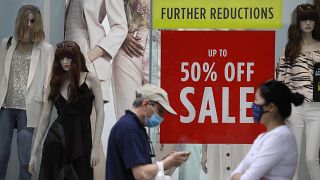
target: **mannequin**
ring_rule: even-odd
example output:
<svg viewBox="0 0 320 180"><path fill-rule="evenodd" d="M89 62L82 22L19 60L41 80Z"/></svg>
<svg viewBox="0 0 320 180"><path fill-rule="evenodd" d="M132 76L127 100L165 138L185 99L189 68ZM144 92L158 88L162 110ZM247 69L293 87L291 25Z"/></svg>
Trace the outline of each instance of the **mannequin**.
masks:
<svg viewBox="0 0 320 180"><path fill-rule="evenodd" d="M17 143L20 167L19 176L20 180L26 180L31 179L31 175L28 171L28 164L30 157L33 134L33 129L38 124L43 106L43 98L46 91L46 84L48 80L53 60L54 52L54 47L44 41L45 37L41 15L38 7L31 5L25 5L20 8L16 20L14 38L6 38L2 40L0 55L0 106L1 104L0 116L0 180L4 180L6 176L7 167L10 154L12 137L15 126L17 127Z"/></svg>
<svg viewBox="0 0 320 180"><path fill-rule="evenodd" d="M101 82L103 96L103 100L107 103L110 99L109 89L111 80L111 60L117 53L127 34L127 23L124 8L123 0L68 0L66 5L65 28L65 39L73 41L80 45L81 50L85 57L88 70L96 73ZM106 34L105 30L102 24L102 22L107 16L110 27L110 31Z"/></svg>
<svg viewBox="0 0 320 180"><path fill-rule="evenodd" d="M46 130L49 128L43 147L42 158L40 169L39 179L54 179L58 178L65 179L72 179L77 177L84 180L93 180L93 171L92 167L98 164L99 160L99 148L104 118L103 102L101 88L99 80L94 73L88 71L84 63L85 59L80 50L80 48L75 42L69 41L65 41L58 44L55 56L49 90L50 90L45 99L44 109L40 119L29 165L29 171L34 173L36 169L36 155L38 148L44 137ZM92 141L91 135L90 116L94 104L96 111L96 123L93 140ZM48 127L50 120L50 116L54 104L58 112L58 117L50 128Z"/></svg>
<svg viewBox="0 0 320 180"><path fill-rule="evenodd" d="M295 8L292 14L292 22L288 30L288 42L282 56L279 60L279 66L277 70L278 74L277 75L278 80L284 82L293 92L297 92L304 95L306 97L303 105L298 107L293 107L291 116L289 118L289 124L296 137L299 153L299 160L301 156L301 149L306 148L306 163L309 174L311 180L319 179L320 175L319 155L320 139L320 118L319 120L320 112L320 103L313 100L313 67L315 63L320 62L320 40L319 36L320 32L319 11L316 7L310 4L301 4ZM302 134L305 127L306 138L302 140ZM299 166L294 179L298 179ZM305 141L306 147L301 146L303 141Z"/></svg>
<svg viewBox="0 0 320 180"><path fill-rule="evenodd" d="M112 67L112 78L115 107L116 115L116 119L120 119L120 117L124 115L126 110L130 108L135 98L135 91L144 84L149 83L149 44L150 40L149 36L150 28L150 4L149 0L124 0L125 10L128 23L128 33L121 47L115 57Z"/></svg>
<svg viewBox="0 0 320 180"><path fill-rule="evenodd" d="M201 166L203 171L207 174L208 174L208 179L229 179L232 172L237 166L249 151L251 145L247 144L204 144L203 146L202 144Z"/></svg>
<svg viewBox="0 0 320 180"><path fill-rule="evenodd" d="M112 71L111 64L111 60L116 54L127 34L127 23L124 8L123 0L68 0L66 5L65 22L65 39L76 42L80 46L81 50L85 57L87 67L90 72L95 72L100 80L104 102L106 103L110 101L110 88ZM105 175L105 161L105 157L102 145L100 145L100 164L94 168L94 179L97 180L104 179ZM102 24L103 20L107 17L110 28L110 31L106 34L105 30ZM93 128L95 125L95 120L94 113L92 113L91 121Z"/></svg>

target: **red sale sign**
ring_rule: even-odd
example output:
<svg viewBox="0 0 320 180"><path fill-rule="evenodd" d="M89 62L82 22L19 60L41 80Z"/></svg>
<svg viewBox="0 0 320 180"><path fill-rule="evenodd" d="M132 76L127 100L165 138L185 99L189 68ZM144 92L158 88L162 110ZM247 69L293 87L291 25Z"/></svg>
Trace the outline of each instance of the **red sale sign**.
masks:
<svg viewBox="0 0 320 180"><path fill-rule="evenodd" d="M275 54L274 55L275 41L275 33L270 31L161 31L161 87L167 90L171 104L178 114L175 116L167 115L161 126L161 134L160 139L161 143L199 143L206 144L210 143L219 144L250 144L265 128L261 125L253 122L251 107L256 89L264 81L274 78Z"/></svg>

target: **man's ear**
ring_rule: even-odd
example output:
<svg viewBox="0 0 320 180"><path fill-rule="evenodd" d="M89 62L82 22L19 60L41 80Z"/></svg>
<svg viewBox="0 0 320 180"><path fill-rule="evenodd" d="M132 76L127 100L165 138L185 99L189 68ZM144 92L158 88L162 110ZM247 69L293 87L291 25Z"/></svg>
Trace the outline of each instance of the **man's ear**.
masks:
<svg viewBox="0 0 320 180"><path fill-rule="evenodd" d="M148 99L144 99L142 102L142 107L144 107L150 104Z"/></svg>

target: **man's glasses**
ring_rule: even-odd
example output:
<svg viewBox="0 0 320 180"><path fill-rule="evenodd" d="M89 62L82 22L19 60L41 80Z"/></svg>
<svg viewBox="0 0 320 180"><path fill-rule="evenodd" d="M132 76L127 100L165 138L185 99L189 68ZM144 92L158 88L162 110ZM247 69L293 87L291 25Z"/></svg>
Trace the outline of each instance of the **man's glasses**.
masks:
<svg viewBox="0 0 320 180"><path fill-rule="evenodd" d="M55 46L57 46L57 49L64 48L71 49L75 47L75 43L70 41L68 42L63 42L59 43Z"/></svg>

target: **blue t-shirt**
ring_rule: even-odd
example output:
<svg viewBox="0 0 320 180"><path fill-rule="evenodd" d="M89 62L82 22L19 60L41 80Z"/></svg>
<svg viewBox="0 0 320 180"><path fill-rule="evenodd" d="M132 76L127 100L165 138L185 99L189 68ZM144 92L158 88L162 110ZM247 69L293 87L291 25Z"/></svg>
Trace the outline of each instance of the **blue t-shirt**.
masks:
<svg viewBox="0 0 320 180"><path fill-rule="evenodd" d="M134 180L134 177L131 168L137 165L151 164L151 150L148 136L145 129L144 125L140 122L138 117L131 111L127 110L125 115L121 117L119 121L115 124L111 130L109 137L107 153L106 172L106 180Z"/></svg>

